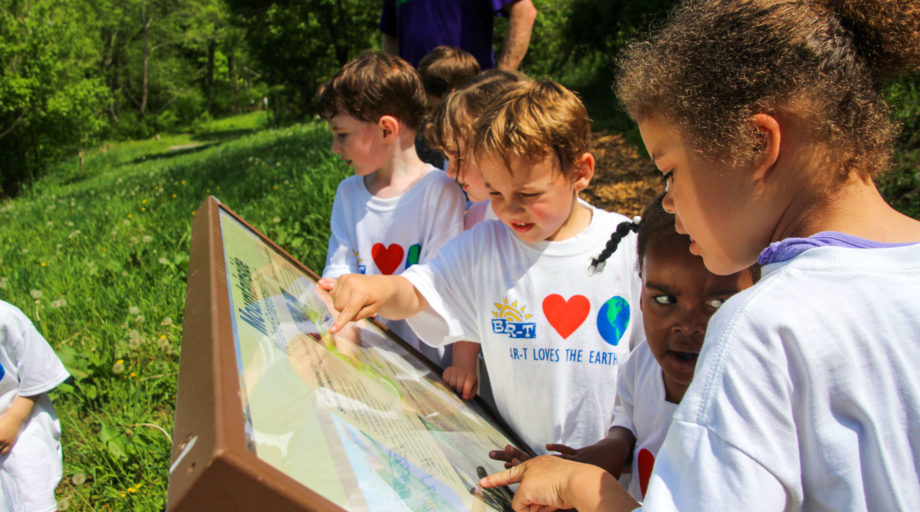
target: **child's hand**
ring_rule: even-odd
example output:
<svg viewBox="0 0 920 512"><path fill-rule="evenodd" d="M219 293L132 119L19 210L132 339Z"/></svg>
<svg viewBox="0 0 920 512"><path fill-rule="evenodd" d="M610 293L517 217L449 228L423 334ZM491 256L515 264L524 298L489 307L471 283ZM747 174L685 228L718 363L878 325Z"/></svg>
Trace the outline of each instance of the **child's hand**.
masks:
<svg viewBox="0 0 920 512"><path fill-rule="evenodd" d="M443 381L450 387L460 394L463 400L469 400L473 398L476 392L478 381L475 368L466 368L462 366L450 366L444 370L442 377Z"/></svg>
<svg viewBox="0 0 920 512"><path fill-rule="evenodd" d="M333 333L340 331L348 322L360 320L376 314L385 301L391 297L394 293L388 276L372 276L357 274L347 274L336 279L324 278L319 280L318 284L323 288L329 291L332 297L334 309L339 313L329 331Z"/></svg>
<svg viewBox="0 0 920 512"><path fill-rule="evenodd" d="M631 451L631 447L627 448L614 436L613 438L607 437L596 443L579 449L575 449L563 444L550 443L546 444L546 450L559 452L559 457L565 459L594 465L602 468L615 476L619 477L625 465L628 469L626 462Z"/></svg>
<svg viewBox="0 0 920 512"><path fill-rule="evenodd" d="M509 444L502 450L493 450L489 452L489 457L495 460L505 461L504 465L506 469L517 465L531 458L531 456L524 452Z"/></svg>
<svg viewBox="0 0 920 512"><path fill-rule="evenodd" d="M0 418L0 456L9 453L17 439L23 424L30 415L36 401L36 397L26 397L18 396L13 401L9 408Z"/></svg>
<svg viewBox="0 0 920 512"><path fill-rule="evenodd" d="M10 452L18 437L21 427L21 423L12 420L8 414L4 414L3 416L0 416L0 455L4 455Z"/></svg>

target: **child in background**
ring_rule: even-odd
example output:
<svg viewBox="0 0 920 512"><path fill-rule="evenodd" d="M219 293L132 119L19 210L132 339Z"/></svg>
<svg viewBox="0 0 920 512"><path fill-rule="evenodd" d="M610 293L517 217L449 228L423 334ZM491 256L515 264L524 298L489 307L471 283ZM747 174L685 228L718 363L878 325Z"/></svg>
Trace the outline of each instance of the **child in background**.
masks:
<svg viewBox="0 0 920 512"><path fill-rule="evenodd" d="M483 220L497 220L491 206L481 172L467 145L473 138L473 126L475 119L481 115L494 100L513 84L525 79L521 74L498 70L488 70L478 75L448 95L446 99L435 111L425 132L426 138L432 147L445 153L448 159L447 174L458 182L469 199L464 216L464 230L468 230ZM453 355L453 364L445 370L443 377L446 383L458 391L464 399L469 399L477 393L494 406L487 370L481 368L477 377L477 370L480 348L479 343L459 341L452 345Z"/></svg>
<svg viewBox="0 0 920 512"><path fill-rule="evenodd" d="M729 274L760 262L763 276L757 284L730 300L711 318L694 380L682 399L656 461L643 508L656 510L912 510L920 499L920 223L889 207L871 179L887 168L895 129L879 82L897 73L920 68L920 3L872 0L798 2L785 0L712 0L684 3L655 35L622 51L617 93L630 115L637 120L643 140L669 187L663 206L676 215L676 229L691 236L690 250L714 273ZM486 486L509 484L526 476L515 496L515 509L539 504L584 510L632 510L635 506L613 478L599 469L553 458L535 458L481 482Z"/></svg>
<svg viewBox="0 0 920 512"><path fill-rule="evenodd" d="M61 431L58 419L47 393L68 378L69 374L48 343L35 328L31 321L17 307L0 300L0 510L15 512L48 512L56 510L55 489L62 476L62 455L60 441Z"/></svg>
<svg viewBox="0 0 920 512"><path fill-rule="evenodd" d="M443 101L446 96L461 85L479 74L481 69L477 60L469 53L459 48L448 46L438 46L425 55L419 63L418 70L425 91L428 111L433 112ZM443 154L428 145L423 133L427 131L427 128L420 132L416 139L416 148L422 160L437 166L446 170L446 162Z"/></svg>
<svg viewBox="0 0 920 512"><path fill-rule="evenodd" d="M407 317L422 339L435 345L461 340L480 341L498 411L526 444L541 447L546 440L580 446L602 439L611 424L617 371L634 341L641 342L640 284L636 271L635 236L629 235L601 272L589 273L588 263L604 246L612 230L627 218L581 203L576 195L588 185L594 172L594 159L589 151L590 125L585 108L575 94L556 83L527 81L514 84L479 117L473 145L498 221L483 221L447 244L432 261L412 267L399 276L342 276L336 283L320 282L332 290L335 308L340 312L331 330L340 329L346 322L378 312L383 316Z"/></svg>
<svg viewBox="0 0 920 512"><path fill-rule="evenodd" d="M327 120L333 133L332 152L342 157L355 170L355 175L344 180L338 185L331 217L331 233L323 278L334 278L350 273L391 275L401 272L411 265L429 260L444 243L462 231L462 218L465 201L456 184L442 172L420 160L415 150L414 140L425 113L424 92L417 72L400 58L380 53L366 53L349 62L318 91L319 114ZM384 320L386 325L442 368L451 362L450 350L423 345L404 322Z"/></svg>
<svg viewBox="0 0 920 512"><path fill-rule="evenodd" d="M439 106L447 95L480 73L481 69L476 59L469 53L459 48L448 46L438 46L423 57L419 63L418 69L426 95L428 110L432 111Z"/></svg>
<svg viewBox="0 0 920 512"><path fill-rule="evenodd" d="M486 70L447 96L445 100L435 111L425 132L426 139L431 146L447 155L448 165L446 171L449 176L457 180L470 202L464 215L464 229L469 229L483 220L497 220L489 201L489 193L484 183L482 173L471 150L471 143L474 137L474 126L477 119L484 112L513 84L528 79L519 73L497 70Z"/></svg>
<svg viewBox="0 0 920 512"><path fill-rule="evenodd" d="M725 276L716 275L706 269L701 258L689 252L690 238L674 230L674 216L664 211L659 195L643 212L640 223L629 223L626 228L613 234L607 248L593 263L602 264L628 230L636 230L639 268L643 288L640 302L646 339L631 352L620 371L617 384L613 426L604 439L592 445L576 450L564 445L549 444L546 449L561 452L565 458L598 465L618 478L631 459L630 495L642 501L656 456L671 423L671 418L691 382L709 319L729 297L753 284L757 272L756 267Z"/></svg>

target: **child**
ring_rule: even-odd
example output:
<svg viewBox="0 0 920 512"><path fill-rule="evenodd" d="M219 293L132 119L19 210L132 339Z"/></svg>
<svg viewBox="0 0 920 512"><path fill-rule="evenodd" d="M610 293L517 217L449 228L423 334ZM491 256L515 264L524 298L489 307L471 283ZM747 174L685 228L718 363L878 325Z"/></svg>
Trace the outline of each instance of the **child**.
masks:
<svg viewBox="0 0 920 512"><path fill-rule="evenodd" d="M689 253L690 238L674 231L674 216L663 211L660 195L644 211L640 223L630 223L613 234L607 248L594 262L601 264L628 230L636 230L639 268L643 286L640 302L646 339L631 352L620 371L617 387L613 426L603 440L578 450L556 444L547 445L547 449L561 452L565 458L598 465L618 478L630 459L632 468L629 490L634 499L641 500L646 489L656 455L671 423L671 418L693 378L695 365L710 316L732 295L751 286L757 273L750 268L727 276L714 275L705 268L702 259Z"/></svg>
<svg viewBox="0 0 920 512"><path fill-rule="evenodd" d="M342 276L332 290L335 306L340 312L332 330L340 329L347 321L375 313L409 318L421 338L434 345L465 339L481 343L498 411L527 445L540 447L548 439L567 444L584 445L602 438L612 421L614 387L618 369L634 338L641 336L639 307L640 284L636 274L635 237L631 235L622 242L627 248L614 254L600 273L588 273L588 261L601 250L615 226L626 219L621 215L600 210L578 200L577 193L589 184L595 165L589 149L590 124L583 104L572 92L553 82L524 81L513 85L478 119L474 148L498 221L482 222L449 243L429 263L414 266L399 276Z"/></svg>
<svg viewBox="0 0 920 512"><path fill-rule="evenodd" d="M419 63L418 70L425 91L428 113L432 112L442 103L445 96L463 83L476 76L480 71L480 65L473 56L464 50L449 46L438 46L425 55ZM421 159L442 169L446 169L447 163L443 155L435 149L429 146L423 133L425 129L417 134L416 141L416 149Z"/></svg>
<svg viewBox="0 0 920 512"><path fill-rule="evenodd" d="M61 430L57 416L46 393L68 378L69 374L50 346L24 314L13 305L0 300L0 511L56 511L55 489L62 476Z"/></svg>
<svg viewBox="0 0 920 512"><path fill-rule="evenodd" d="M645 144L670 187L663 206L676 214L676 229L691 236L690 252L701 255L708 269L725 275L760 261L762 280L727 303L711 319L693 382L685 394L658 455L643 507L655 510L908 510L920 503L920 235L920 223L887 206L871 179L886 168L895 130L878 83L888 75L920 66L920 6L915 2L871 0L820 2L710 0L685 3L649 41L631 45L623 52L616 93L637 122ZM508 484L527 474L515 497L515 508L541 504L566 508L624 510L636 507L613 479L588 466L537 458L484 481L485 486Z"/></svg>
<svg viewBox="0 0 920 512"><path fill-rule="evenodd" d="M483 180L482 173L469 147L474 136L473 127L477 118L500 96L513 84L528 79L522 74L498 70L489 70L480 74L447 96L446 100L435 110L425 134L429 144L445 154L448 160L447 173L459 183L470 201L464 217L464 229L468 229L484 220L497 220L489 201L489 196Z"/></svg>
<svg viewBox="0 0 920 512"><path fill-rule="evenodd" d="M447 174L459 183L469 199L464 216L464 230L468 230L483 220L498 220L491 208L481 171L467 146L467 142L473 139L472 129L474 120L480 116L492 102L513 84L525 79L521 74L497 70L488 70L473 78L447 96L446 100L436 109L426 130L426 138L431 146L445 153L448 159ZM459 341L452 345L454 363L445 370L443 378L450 386L459 391L464 399L472 398L478 386L480 396L494 406L488 374L484 370L477 376L478 359L480 348L478 343Z"/></svg>
<svg viewBox="0 0 920 512"><path fill-rule="evenodd" d="M425 112L424 92L416 71L400 58L380 53L366 53L348 63L331 79L320 88L318 99L320 113L328 122L333 133L332 152L342 157L355 171L355 176L344 179L338 186L331 216L331 233L323 277L336 278L347 273L397 274L413 264L429 260L443 244L461 231L464 200L461 191L445 174L422 162L416 153L413 142ZM451 360L449 351L421 344L410 328L402 321L385 321L386 325L443 369Z"/></svg>
<svg viewBox="0 0 920 512"><path fill-rule="evenodd" d="M445 96L480 73L481 69L477 60L469 53L459 48L448 46L438 46L425 55L419 63L418 70L426 95L428 108L431 112L441 104Z"/></svg>

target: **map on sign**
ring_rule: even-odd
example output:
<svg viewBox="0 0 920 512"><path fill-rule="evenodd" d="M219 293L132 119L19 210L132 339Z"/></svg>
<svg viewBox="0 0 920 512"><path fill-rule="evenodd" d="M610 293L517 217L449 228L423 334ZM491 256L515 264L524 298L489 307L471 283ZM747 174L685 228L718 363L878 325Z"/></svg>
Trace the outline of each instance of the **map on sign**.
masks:
<svg viewBox="0 0 920 512"><path fill-rule="evenodd" d="M220 221L235 336L237 362L249 447L262 460L347 510L366 511L510 510L510 491L487 491L476 489L480 474L503 470L502 463L488 458L488 451L514 443L473 404L461 401L428 366L369 321L358 322L332 336L328 329L332 322L329 295L317 287L315 280L234 217L221 210Z"/></svg>

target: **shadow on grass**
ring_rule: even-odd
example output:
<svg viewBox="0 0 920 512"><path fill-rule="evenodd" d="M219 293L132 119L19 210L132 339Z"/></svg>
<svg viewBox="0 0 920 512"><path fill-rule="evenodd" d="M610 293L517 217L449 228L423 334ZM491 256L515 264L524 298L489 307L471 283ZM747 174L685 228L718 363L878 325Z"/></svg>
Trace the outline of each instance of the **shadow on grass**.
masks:
<svg viewBox="0 0 920 512"><path fill-rule="evenodd" d="M196 142L194 143L170 147L164 152L143 155L130 161L125 163L125 165L132 165L149 161L176 157L202 151L218 145L222 142L216 142L200 143Z"/></svg>

